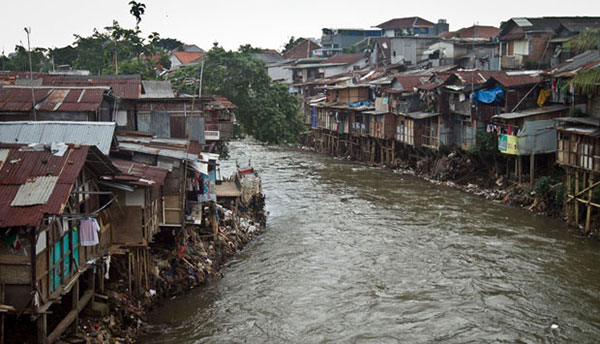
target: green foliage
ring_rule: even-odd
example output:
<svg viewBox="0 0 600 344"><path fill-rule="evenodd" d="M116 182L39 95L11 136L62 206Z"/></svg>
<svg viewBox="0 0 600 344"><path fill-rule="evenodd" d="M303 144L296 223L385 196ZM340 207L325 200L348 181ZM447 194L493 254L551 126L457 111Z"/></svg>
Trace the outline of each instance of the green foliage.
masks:
<svg viewBox="0 0 600 344"><path fill-rule="evenodd" d="M3 59L3 70L22 71L29 71L29 57L27 49L20 45L15 46L15 54L10 58ZM43 48L33 48L31 52L32 66L32 70L35 72L46 70L48 65L48 60L46 56L47 49Z"/></svg>
<svg viewBox="0 0 600 344"><path fill-rule="evenodd" d="M216 46L206 53L204 66L203 83L203 93L224 95L238 106L236 116L244 131L259 140L271 143L293 142L297 140L298 136L302 129L299 113L297 100L294 96L290 95L286 86L272 82L267 73L263 62L247 53L241 52L227 51L220 47ZM189 81L200 77L200 65L196 65L177 69L170 77L172 85L181 92L191 94L198 94L198 84Z"/></svg>
<svg viewBox="0 0 600 344"><path fill-rule="evenodd" d="M139 59L141 54L152 50L145 45L143 40L139 35L139 30L126 29L120 26L117 21L113 21L113 25L105 27L103 33L97 30L89 37L84 37L76 35L75 47L78 53L73 66L78 69L87 69L93 74L109 74L120 73L120 69L116 69L121 63L129 60L135 58Z"/></svg>
<svg viewBox="0 0 600 344"><path fill-rule="evenodd" d="M484 132L480 131L476 131L476 144L471 148L472 152L478 153L482 155L493 155L498 153L497 142L495 135L491 133Z"/></svg>
<svg viewBox="0 0 600 344"><path fill-rule="evenodd" d="M580 33L580 34L569 41L569 47L576 53L581 53L588 50L600 49L600 29L589 29Z"/></svg>
<svg viewBox="0 0 600 344"><path fill-rule="evenodd" d="M346 47L342 49L342 54L347 54L360 53L361 51L360 47L359 46L355 44L356 45L353 45Z"/></svg>
<svg viewBox="0 0 600 344"><path fill-rule="evenodd" d="M154 47L163 49L169 51L175 50L180 47L183 46L183 42L173 38L159 38L155 40L150 41L152 42L151 43Z"/></svg>
<svg viewBox="0 0 600 344"><path fill-rule="evenodd" d="M134 74L140 75L142 79L146 80L150 80L157 79L157 73L156 66L153 61L148 59L140 60L135 58L123 62L119 64L119 70L120 74ZM110 74L110 70L104 70L105 74Z"/></svg>
<svg viewBox="0 0 600 344"><path fill-rule="evenodd" d="M598 88L600 84L600 68L598 69L592 69L588 70L580 71L569 81L569 84L572 84L576 90L583 94L595 93Z"/></svg>
<svg viewBox="0 0 600 344"><path fill-rule="evenodd" d="M135 17L136 21L136 30L141 20L141 16L145 13L146 5L140 2L137 2L133 0L129 2L130 7L131 6L130 10L130 14L131 14Z"/></svg>
<svg viewBox="0 0 600 344"><path fill-rule="evenodd" d="M296 38L293 36L291 36L288 42L285 44L284 49L282 52L282 54L284 54L293 48L304 39L302 38Z"/></svg>
<svg viewBox="0 0 600 344"><path fill-rule="evenodd" d="M564 203L567 193L567 189L566 185L563 183L556 187L551 190L551 194L552 198L557 204L561 205Z"/></svg>
<svg viewBox="0 0 600 344"><path fill-rule="evenodd" d="M77 57L77 51L71 44L61 48L49 49L49 57L54 60L54 65L73 65L73 63Z"/></svg>
<svg viewBox="0 0 600 344"><path fill-rule="evenodd" d="M264 52L264 49L260 48L253 47L253 46L249 44L244 44L246 45L242 45L238 48L238 52L247 54L256 53L260 53Z"/></svg>
<svg viewBox="0 0 600 344"><path fill-rule="evenodd" d="M536 182L534 188L535 193L540 196L543 197L547 196L550 193L551 189L552 179L548 176L541 176Z"/></svg>

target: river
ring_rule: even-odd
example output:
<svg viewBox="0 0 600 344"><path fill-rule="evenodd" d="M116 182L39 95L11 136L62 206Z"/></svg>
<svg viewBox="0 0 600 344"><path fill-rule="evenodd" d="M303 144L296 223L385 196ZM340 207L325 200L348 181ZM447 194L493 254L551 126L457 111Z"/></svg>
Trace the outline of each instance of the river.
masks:
<svg viewBox="0 0 600 344"><path fill-rule="evenodd" d="M236 157L243 164L249 159L262 176L269 214L266 231L254 241L223 270L224 278L163 304L150 314L152 323L169 323L174 326L168 333L144 339L146 343L412 343L518 342L525 343L599 342L600 333L600 243L580 236L567 228L562 221L534 215L524 210L490 202L450 188L430 184L417 178L357 165L292 148L265 146L250 142L233 142L230 146L232 160L223 162L223 171L230 171Z"/></svg>

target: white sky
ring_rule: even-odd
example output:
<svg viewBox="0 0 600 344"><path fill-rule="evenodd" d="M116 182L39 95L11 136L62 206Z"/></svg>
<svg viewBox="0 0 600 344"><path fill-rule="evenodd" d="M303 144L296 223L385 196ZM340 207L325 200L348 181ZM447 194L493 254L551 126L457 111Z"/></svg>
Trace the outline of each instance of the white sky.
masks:
<svg viewBox="0 0 600 344"><path fill-rule="evenodd" d="M309 0L195 0L141 0L148 6L140 26L145 37L152 32L159 32L162 37L176 38L186 43L194 43L204 49L210 49L215 41L227 49L237 49L239 45L249 43L256 47L281 49L290 36L301 37L320 37L322 27L347 27L368 28L397 17L420 16L433 22L441 18L447 19L451 31L474 24L499 26L501 21L520 16L600 16L600 0L557 0L535 1L526 0L478 1L465 0L443 1L410 1L394 0L376 1L354 0L337 1ZM136 22L129 12L128 0L104 0L100 1L82 0L1 0L10 4L1 6L5 12L0 23L0 48L7 54L13 51L15 45L22 42L26 45L25 25L32 28L31 47L61 47L74 42L73 34L90 35L94 27L100 29L111 24L113 19L117 20L122 26L132 28Z"/></svg>

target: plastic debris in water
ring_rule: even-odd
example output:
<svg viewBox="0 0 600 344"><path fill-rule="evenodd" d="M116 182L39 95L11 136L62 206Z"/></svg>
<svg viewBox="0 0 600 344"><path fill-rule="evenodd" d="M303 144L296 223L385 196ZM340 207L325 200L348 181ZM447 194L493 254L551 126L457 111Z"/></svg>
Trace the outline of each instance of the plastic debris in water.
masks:
<svg viewBox="0 0 600 344"><path fill-rule="evenodd" d="M551 329L558 329L559 327L560 326L556 324L552 324L551 327Z"/></svg>

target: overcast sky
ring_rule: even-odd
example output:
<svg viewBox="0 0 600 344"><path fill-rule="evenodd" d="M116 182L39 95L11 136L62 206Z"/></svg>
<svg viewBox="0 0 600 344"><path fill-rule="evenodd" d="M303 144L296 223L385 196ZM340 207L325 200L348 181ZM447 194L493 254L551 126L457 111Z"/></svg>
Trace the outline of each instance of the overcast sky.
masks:
<svg viewBox="0 0 600 344"><path fill-rule="evenodd" d="M281 49L290 36L301 37L320 37L322 27L340 27L368 28L397 17L420 16L433 22L441 18L447 19L451 31L477 23L481 25L499 26L501 21L514 17L527 16L600 16L600 0L539 1L519 0L505 0L497 2L464 0L460 1L376 1L354 0L337 1L309 0L217 0L209 1L195 0L141 0L148 6L140 26L145 36L152 32L159 32L162 37L176 38L186 43L194 43L205 49L209 49L215 41L227 49L236 49L239 45L248 43L261 48ZM0 22L0 48L7 54L13 51L16 44L26 43L25 25L32 28L31 41L32 47L60 47L73 43L73 34L91 35L93 28L102 28L111 24L113 19L125 27L134 28L135 20L129 13L128 0L58 0L46 1L2 0L11 2L9 6L2 6L5 14Z"/></svg>

